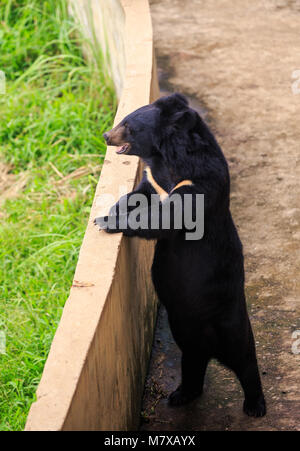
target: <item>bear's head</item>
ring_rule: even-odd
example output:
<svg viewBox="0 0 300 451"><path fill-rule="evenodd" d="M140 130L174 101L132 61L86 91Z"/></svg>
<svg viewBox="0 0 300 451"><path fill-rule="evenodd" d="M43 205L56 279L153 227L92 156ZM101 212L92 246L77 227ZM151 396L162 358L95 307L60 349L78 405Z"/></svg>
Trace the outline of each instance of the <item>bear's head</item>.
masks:
<svg viewBox="0 0 300 451"><path fill-rule="evenodd" d="M169 96L162 97L153 103L142 107L133 112L127 116L114 128L103 135L108 145L118 146L117 153L122 154L136 155L146 160L155 155L161 154L164 158L165 148L164 144L170 141L174 141L174 136L182 143L184 142L188 144L195 128L201 120L197 112L190 108L185 97L180 94L176 93Z"/></svg>

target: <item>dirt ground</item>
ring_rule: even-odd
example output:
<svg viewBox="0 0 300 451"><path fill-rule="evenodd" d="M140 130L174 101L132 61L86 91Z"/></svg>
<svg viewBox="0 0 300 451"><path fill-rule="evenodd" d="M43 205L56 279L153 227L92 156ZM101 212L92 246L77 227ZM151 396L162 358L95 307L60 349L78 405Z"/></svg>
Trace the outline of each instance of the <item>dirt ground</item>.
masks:
<svg viewBox="0 0 300 451"><path fill-rule="evenodd" d="M180 354L168 329L165 310L160 311L142 413L142 430L300 430L300 353L300 347L292 336L300 327L299 301L300 297L300 87L292 73L300 68L300 0L151 0L151 8L154 28L155 44L162 90L171 91L177 90L189 96L205 113L205 117L213 130L229 162L232 182L231 197L231 209L244 246L246 273L246 291L250 315L255 335L258 358L268 409L267 415L261 419L248 418L242 411L242 392L233 374L212 361L207 372L204 396L185 407L172 408L167 405L167 396L179 383Z"/></svg>

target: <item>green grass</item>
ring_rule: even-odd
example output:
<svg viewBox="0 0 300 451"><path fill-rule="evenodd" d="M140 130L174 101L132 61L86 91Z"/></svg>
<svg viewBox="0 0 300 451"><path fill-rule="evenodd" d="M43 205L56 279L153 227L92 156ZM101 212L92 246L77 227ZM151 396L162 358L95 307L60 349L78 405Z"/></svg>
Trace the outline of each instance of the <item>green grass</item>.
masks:
<svg viewBox="0 0 300 451"><path fill-rule="evenodd" d="M0 430L18 430L23 429L29 408L35 397L35 393L64 304L68 295L96 184L105 152L102 133L112 125L116 104L111 84L104 70L101 55L91 46L94 56L94 63L87 63L83 58L81 51L83 40L79 31L67 14L66 1L52 0L0 0L0 70L5 71L7 92L0 96L0 330L6 333L6 354L0 354Z"/></svg>

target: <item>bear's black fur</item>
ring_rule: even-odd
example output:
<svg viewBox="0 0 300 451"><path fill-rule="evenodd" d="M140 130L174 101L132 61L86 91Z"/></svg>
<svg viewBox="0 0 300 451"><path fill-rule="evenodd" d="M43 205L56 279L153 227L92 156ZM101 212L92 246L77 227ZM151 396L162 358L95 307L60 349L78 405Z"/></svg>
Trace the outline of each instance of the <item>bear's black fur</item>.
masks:
<svg viewBox="0 0 300 451"><path fill-rule="evenodd" d="M152 277L159 299L167 309L170 326L175 340L182 352L182 383L169 397L171 405L183 405L201 394L207 364L211 358L215 358L235 372L243 388L245 396L244 411L251 416L263 416L266 410L257 363L254 340L246 306L244 290L244 268L242 246L229 209L230 179L226 160L212 133L197 113L189 107L186 98L179 94L173 94L141 108L130 114L116 127L104 135L108 145L122 145L118 152L139 156L151 170L153 178L172 198L173 194L204 194L205 229L204 236L198 241L185 239L185 230L168 229L131 229L129 225L123 228L110 229L105 222L107 218L98 218L94 221L109 233L122 231L125 235L157 240L152 270ZM142 193L149 197L155 190L145 174L137 189L127 195L127 200L134 193ZM189 179L192 183L173 190L180 181ZM117 203L115 213L118 217L121 213Z"/></svg>

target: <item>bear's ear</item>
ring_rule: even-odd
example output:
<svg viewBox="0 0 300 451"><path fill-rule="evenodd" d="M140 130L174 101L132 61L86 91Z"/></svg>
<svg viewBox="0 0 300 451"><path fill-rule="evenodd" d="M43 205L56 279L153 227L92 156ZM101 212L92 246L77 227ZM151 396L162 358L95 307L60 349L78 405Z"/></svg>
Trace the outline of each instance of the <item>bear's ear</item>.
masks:
<svg viewBox="0 0 300 451"><path fill-rule="evenodd" d="M174 125L178 128L184 128L188 130L190 130L195 127L195 126L197 122L197 112L191 109L185 109L187 110L177 112L173 114L171 120L173 125Z"/></svg>
<svg viewBox="0 0 300 451"><path fill-rule="evenodd" d="M187 98L183 95L179 93L174 93L171 97L178 102L182 103L187 106L188 106L188 102Z"/></svg>
<svg viewBox="0 0 300 451"><path fill-rule="evenodd" d="M185 109L188 107L188 103L187 99L181 94L179 93L175 93L168 96L165 96L160 98L154 102L155 105L160 108L163 113L168 115L174 111Z"/></svg>

